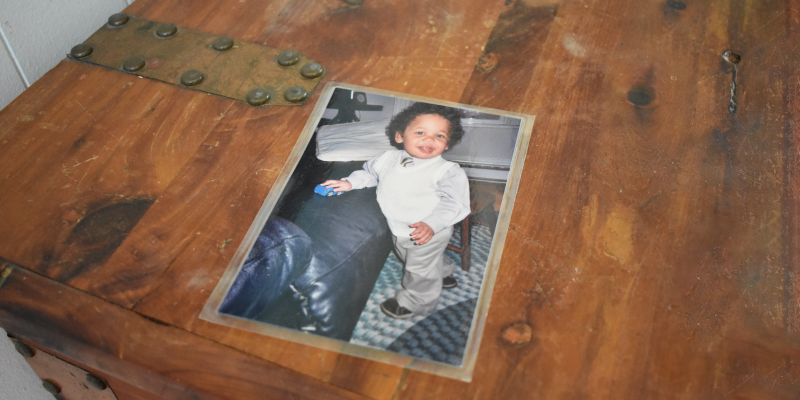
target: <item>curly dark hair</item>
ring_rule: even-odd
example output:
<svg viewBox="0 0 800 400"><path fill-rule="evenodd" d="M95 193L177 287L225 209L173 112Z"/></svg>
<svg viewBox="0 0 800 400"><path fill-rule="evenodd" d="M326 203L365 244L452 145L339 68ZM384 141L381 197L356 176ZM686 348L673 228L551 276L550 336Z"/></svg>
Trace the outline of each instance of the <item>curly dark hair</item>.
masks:
<svg viewBox="0 0 800 400"><path fill-rule="evenodd" d="M421 115L439 115L449 121L449 135L448 146L452 146L458 144L461 140L464 134L464 130L461 123L461 112L457 109L440 105L418 102L406 108L394 116L389 124L386 128L386 134L388 137L391 145L399 149L403 149L403 144L395 142L395 135L398 131L402 134L410 123L416 118Z"/></svg>

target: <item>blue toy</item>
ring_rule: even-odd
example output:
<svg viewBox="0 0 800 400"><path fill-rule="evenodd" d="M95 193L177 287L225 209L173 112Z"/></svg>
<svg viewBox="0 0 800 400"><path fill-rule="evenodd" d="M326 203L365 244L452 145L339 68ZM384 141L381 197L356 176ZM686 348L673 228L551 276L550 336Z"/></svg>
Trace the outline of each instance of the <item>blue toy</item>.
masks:
<svg viewBox="0 0 800 400"><path fill-rule="evenodd" d="M327 196L329 196L340 195L344 193L343 191L337 192L332 188L329 188L320 184L315 187L314 192L320 195Z"/></svg>

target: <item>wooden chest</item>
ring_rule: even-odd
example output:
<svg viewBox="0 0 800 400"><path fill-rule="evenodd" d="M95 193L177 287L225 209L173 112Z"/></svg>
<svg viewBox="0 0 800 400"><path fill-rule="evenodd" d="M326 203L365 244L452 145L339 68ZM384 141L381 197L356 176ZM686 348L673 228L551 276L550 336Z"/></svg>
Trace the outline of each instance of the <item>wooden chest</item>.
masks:
<svg viewBox="0 0 800 400"><path fill-rule="evenodd" d="M290 154L319 95L318 89L303 107L259 107L65 59L0 113L0 326L16 336L105 378L119 398L178 399L328 399L620 399L800 398L800 348L797 270L800 259L800 146L800 55L800 0L776 0L759 2L578 0L406 1L275 0L136 0L126 14L283 49L297 49L328 69L322 83L336 81L533 115L535 123L472 381L462 382L209 323L197 318ZM728 48L742 56L736 67L721 57Z"/></svg>

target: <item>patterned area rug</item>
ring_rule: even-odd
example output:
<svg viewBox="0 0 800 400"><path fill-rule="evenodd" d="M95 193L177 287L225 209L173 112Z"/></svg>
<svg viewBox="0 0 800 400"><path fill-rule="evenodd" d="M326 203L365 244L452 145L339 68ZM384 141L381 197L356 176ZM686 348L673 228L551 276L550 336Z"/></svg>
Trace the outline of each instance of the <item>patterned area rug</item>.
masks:
<svg viewBox="0 0 800 400"><path fill-rule="evenodd" d="M420 316L403 320L398 320L388 317L380 311L380 304L385 300L394 296L401 283L402 273L402 265L392 253L387 260L356 327L350 342L356 344L390 351L410 356L453 365L461 365L474 310L481 287L492 239L489 228L481 225L474 224L471 228L471 269L466 272L458 268L455 276L459 284L455 289L443 290L436 312L428 316ZM455 261L456 267L460 265L460 253L447 250L446 255ZM457 246L460 241L460 231L456 228L450 243Z"/></svg>

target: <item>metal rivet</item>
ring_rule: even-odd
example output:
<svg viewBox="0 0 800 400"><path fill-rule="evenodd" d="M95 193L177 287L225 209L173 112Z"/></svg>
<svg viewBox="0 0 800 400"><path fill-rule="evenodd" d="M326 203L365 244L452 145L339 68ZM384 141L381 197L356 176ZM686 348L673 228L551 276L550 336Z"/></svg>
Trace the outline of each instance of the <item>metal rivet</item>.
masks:
<svg viewBox="0 0 800 400"><path fill-rule="evenodd" d="M307 99L308 93L305 89L299 86L294 86L287 89L284 94L285 99L290 102L295 103L301 102Z"/></svg>
<svg viewBox="0 0 800 400"><path fill-rule="evenodd" d="M288 66L296 64L300 58L300 54L294 51L287 50L279 54L276 59L277 63L283 66Z"/></svg>
<svg viewBox="0 0 800 400"><path fill-rule="evenodd" d="M14 345L17 352L26 358L31 358L35 355L35 351L30 347L24 343L19 341L14 341Z"/></svg>
<svg viewBox="0 0 800 400"><path fill-rule="evenodd" d="M188 70L183 73L180 80L183 85L189 86L193 86L198 84L202 82L204 78L204 74L202 72L195 70Z"/></svg>
<svg viewBox="0 0 800 400"><path fill-rule="evenodd" d="M635 105L640 106L645 106L651 103L653 99L652 91L648 88L642 87L637 87L631 89L628 93L627 97L629 101Z"/></svg>
<svg viewBox="0 0 800 400"><path fill-rule="evenodd" d="M122 65L122 69L129 72L134 72L140 70L145 67L146 61L143 57L139 56L133 56L123 61Z"/></svg>
<svg viewBox="0 0 800 400"><path fill-rule="evenodd" d="M301 75L306 78L310 79L318 77L324 72L323 68L319 63L313 62L314 63L309 63L302 66L301 71Z"/></svg>
<svg viewBox="0 0 800 400"><path fill-rule="evenodd" d="M684 2L675 0L668 0L666 4L667 4L667 6L675 10L685 10L687 6Z"/></svg>
<svg viewBox="0 0 800 400"><path fill-rule="evenodd" d="M102 379L90 373L89 372L86 376L86 381L93 387L98 390L104 390L108 387L107 386L106 382Z"/></svg>
<svg viewBox="0 0 800 400"><path fill-rule="evenodd" d="M49 380L42 380L42 384L43 388L52 394L56 395L61 393L61 388L55 383Z"/></svg>
<svg viewBox="0 0 800 400"><path fill-rule="evenodd" d="M170 37L176 34L178 29L174 24L168 23L160 24L155 31L156 36L164 38Z"/></svg>
<svg viewBox="0 0 800 400"><path fill-rule="evenodd" d="M246 96L246 101L250 104L254 106L259 106L264 104L268 102L271 98L271 94L268 90L261 88L257 88L248 92Z"/></svg>
<svg viewBox="0 0 800 400"><path fill-rule="evenodd" d="M120 26L126 24L129 20L129 16L123 13L116 13L109 17L108 21L108 25L113 26Z"/></svg>
<svg viewBox="0 0 800 400"><path fill-rule="evenodd" d="M228 50L233 47L234 43L233 39L226 37L219 37L212 42L211 47L215 50L219 51L223 51Z"/></svg>
<svg viewBox="0 0 800 400"><path fill-rule="evenodd" d="M93 52L93 46L83 43L82 43L73 47L70 52L70 55L75 58L81 58L87 56Z"/></svg>
<svg viewBox="0 0 800 400"><path fill-rule="evenodd" d="M737 64L741 61L741 56L738 54L729 50L725 50L722 54L722 56L723 60L731 64Z"/></svg>

